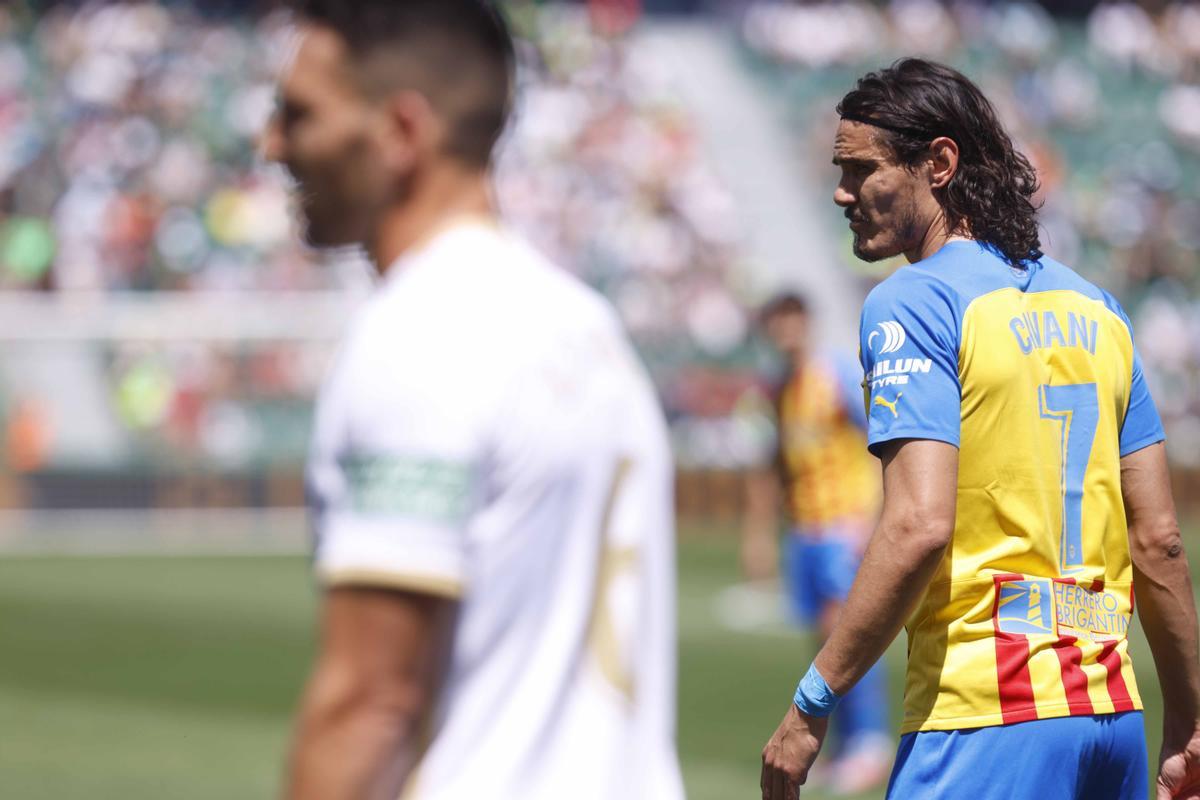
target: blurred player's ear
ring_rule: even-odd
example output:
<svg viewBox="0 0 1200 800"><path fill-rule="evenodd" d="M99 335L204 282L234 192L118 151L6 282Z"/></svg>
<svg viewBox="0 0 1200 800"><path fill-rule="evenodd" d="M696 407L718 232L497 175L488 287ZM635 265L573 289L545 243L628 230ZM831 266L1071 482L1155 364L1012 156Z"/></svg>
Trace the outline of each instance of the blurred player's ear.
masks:
<svg viewBox="0 0 1200 800"><path fill-rule="evenodd" d="M424 95L415 91L407 90L393 93L384 101L383 114L384 129L381 146L384 166L391 175L407 177L417 166L436 154L445 135L445 123Z"/></svg>
<svg viewBox="0 0 1200 800"><path fill-rule="evenodd" d="M957 143L952 139L944 136L935 138L929 146L931 171L930 175L931 189L942 189L950 182L957 170L959 158L959 149Z"/></svg>

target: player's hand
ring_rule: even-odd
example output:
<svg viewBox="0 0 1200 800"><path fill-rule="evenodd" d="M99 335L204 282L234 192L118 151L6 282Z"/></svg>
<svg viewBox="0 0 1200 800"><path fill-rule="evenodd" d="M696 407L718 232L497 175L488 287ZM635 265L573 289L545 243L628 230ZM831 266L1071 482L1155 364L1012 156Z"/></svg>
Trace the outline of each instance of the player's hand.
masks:
<svg viewBox="0 0 1200 800"><path fill-rule="evenodd" d="M780 725L764 748L762 755L763 764L760 784L763 800L796 800L799 796L799 786L806 782L810 768L815 760L825 739L829 719L806 716L793 703Z"/></svg>
<svg viewBox="0 0 1200 800"><path fill-rule="evenodd" d="M1200 726L1193 726L1190 738L1165 736L1161 755L1159 772L1156 782L1156 800L1200 800ZM1172 728L1168 720L1167 729Z"/></svg>

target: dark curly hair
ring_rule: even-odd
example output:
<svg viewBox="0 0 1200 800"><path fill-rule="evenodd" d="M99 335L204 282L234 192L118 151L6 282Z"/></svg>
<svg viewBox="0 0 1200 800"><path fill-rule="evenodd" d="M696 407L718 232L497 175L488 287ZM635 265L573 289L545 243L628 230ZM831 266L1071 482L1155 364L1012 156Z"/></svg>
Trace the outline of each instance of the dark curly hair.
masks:
<svg viewBox="0 0 1200 800"><path fill-rule="evenodd" d="M903 165L912 166L928 153L931 140L943 136L953 139L959 148L958 168L948 185L936 193L952 231L965 221L973 238L992 247L1014 266L1041 258L1036 206L1032 199L1038 187L1037 174L1027 158L1016 150L1011 139L998 120L993 106L974 83L951 67L915 58L904 58L884 69L864 75L836 107L841 118L877 126L883 131L883 139Z"/></svg>

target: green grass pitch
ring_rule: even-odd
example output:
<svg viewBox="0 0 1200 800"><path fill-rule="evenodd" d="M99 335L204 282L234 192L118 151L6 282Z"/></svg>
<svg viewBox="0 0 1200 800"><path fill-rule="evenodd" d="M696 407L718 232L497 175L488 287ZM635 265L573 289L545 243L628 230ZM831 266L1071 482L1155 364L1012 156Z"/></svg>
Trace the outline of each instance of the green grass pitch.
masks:
<svg viewBox="0 0 1200 800"><path fill-rule="evenodd" d="M124 557L116 558L0 558L0 796L17 800L193 800L276 797L291 713L312 654L315 599L306 559L299 557ZM679 612L680 616L679 743L690 799L757 798L759 751L786 708L795 682L812 657L811 642L781 626L771 625L739 633L719 623L714 601L720 591L736 581L734 540L685 528L680 545ZM1160 711L1156 679L1140 628L1131 634L1152 752L1156 758ZM903 659L903 635L888 655L895 719ZM803 796L817 800L826 796L815 790Z"/></svg>

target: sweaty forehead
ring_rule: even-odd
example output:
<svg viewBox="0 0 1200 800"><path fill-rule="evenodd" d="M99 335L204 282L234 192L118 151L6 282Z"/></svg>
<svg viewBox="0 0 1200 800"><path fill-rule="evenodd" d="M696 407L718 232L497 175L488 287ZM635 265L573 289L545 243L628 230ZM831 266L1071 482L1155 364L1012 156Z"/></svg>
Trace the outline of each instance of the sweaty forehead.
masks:
<svg viewBox="0 0 1200 800"><path fill-rule="evenodd" d="M834 159L857 159L886 160L888 153L879 140L878 129L873 126L856 121L843 119L839 123L834 141Z"/></svg>

